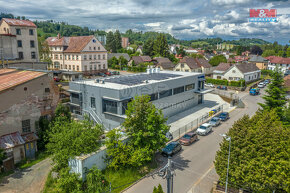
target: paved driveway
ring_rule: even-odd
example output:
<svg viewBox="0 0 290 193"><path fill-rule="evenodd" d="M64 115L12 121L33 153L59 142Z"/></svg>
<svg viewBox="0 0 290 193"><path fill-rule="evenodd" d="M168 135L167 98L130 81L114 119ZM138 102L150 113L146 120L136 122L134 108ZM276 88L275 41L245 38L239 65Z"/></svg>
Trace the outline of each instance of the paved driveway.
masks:
<svg viewBox="0 0 290 193"><path fill-rule="evenodd" d="M0 193L39 193L41 192L43 188L48 174L52 167L51 165L51 161L49 158L40 162L29 168L23 170L17 171L13 174L3 179L0 184Z"/></svg>
<svg viewBox="0 0 290 193"><path fill-rule="evenodd" d="M236 109L230 113L230 119L223 123L219 126L214 128L212 133L207 136L199 137L199 141L198 141L190 146L184 147L182 151L173 157L173 161L177 163L175 168L174 185L174 192L179 193L184 193L188 192L193 193L209 193L212 187L213 181L217 180L218 177L214 169L213 161L214 161L216 152L219 148L219 144L222 140L221 134L226 133L230 127L234 124L234 122L240 118L245 114L253 115L259 107L257 102L263 102L260 96L255 96L245 95L242 97L246 107L243 109ZM135 185L127 190L126 193L149 193L153 191L153 187L161 184L165 192L166 190L166 179L162 179L161 177L155 176L154 178L150 177L145 178Z"/></svg>

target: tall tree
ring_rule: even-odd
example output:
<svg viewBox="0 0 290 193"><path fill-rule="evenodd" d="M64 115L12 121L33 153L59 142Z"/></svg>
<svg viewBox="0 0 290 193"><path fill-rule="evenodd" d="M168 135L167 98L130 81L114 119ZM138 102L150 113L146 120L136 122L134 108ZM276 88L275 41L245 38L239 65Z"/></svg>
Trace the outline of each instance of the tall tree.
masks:
<svg viewBox="0 0 290 193"><path fill-rule="evenodd" d="M151 38L149 39L144 43L143 50L143 55L147 55L151 57L154 55L154 50L153 52L154 46L154 40L155 39Z"/></svg>
<svg viewBox="0 0 290 193"><path fill-rule="evenodd" d="M283 126L275 110L258 111L251 119L249 116L245 116L236 122L229 131L227 135L231 137L231 144L230 161L228 183L230 187L249 189L254 192L272 193L273 192L290 192L289 160L289 152L290 146L289 144L290 132L289 128ZM220 146L220 150L217 152L215 160L215 167L217 172L220 177L220 181L224 184L226 180L229 148L229 141L224 139Z"/></svg>
<svg viewBox="0 0 290 193"><path fill-rule="evenodd" d="M164 34L160 33L157 37L154 43L154 48L153 46L154 54L157 56L168 57L169 53L169 49L166 37Z"/></svg>
<svg viewBox="0 0 290 193"><path fill-rule="evenodd" d="M259 46L255 45L251 47L251 54L260 55L262 55L263 51L262 50Z"/></svg>
<svg viewBox="0 0 290 193"><path fill-rule="evenodd" d="M114 35L112 31L111 31L107 34L106 41L106 47L108 51L115 53L116 51L116 46L115 39Z"/></svg>
<svg viewBox="0 0 290 193"><path fill-rule="evenodd" d="M222 55L218 55L213 57L209 60L209 62L212 66L216 66L223 62L226 63L227 61L226 57Z"/></svg>
<svg viewBox="0 0 290 193"><path fill-rule="evenodd" d="M116 30L115 34L114 32L114 37L116 50L118 50L122 48L122 40L121 35L119 31L120 30Z"/></svg>
<svg viewBox="0 0 290 193"><path fill-rule="evenodd" d="M272 79L270 84L269 84L267 89L266 92L267 94L262 98L265 100L265 104L260 104L260 105L264 110L267 109L276 109L278 114L281 116L283 108L284 107L286 103L286 99L285 92L286 92L285 88L283 84L284 83L283 76L282 72L276 66L276 68L272 73L271 75Z"/></svg>

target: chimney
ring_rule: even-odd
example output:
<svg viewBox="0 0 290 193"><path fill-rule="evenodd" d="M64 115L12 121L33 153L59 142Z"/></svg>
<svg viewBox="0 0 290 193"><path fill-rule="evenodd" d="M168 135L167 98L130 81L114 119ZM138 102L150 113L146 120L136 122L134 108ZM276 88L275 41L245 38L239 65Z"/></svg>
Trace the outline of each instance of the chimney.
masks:
<svg viewBox="0 0 290 193"><path fill-rule="evenodd" d="M58 39L60 39L60 33L58 33L57 38Z"/></svg>

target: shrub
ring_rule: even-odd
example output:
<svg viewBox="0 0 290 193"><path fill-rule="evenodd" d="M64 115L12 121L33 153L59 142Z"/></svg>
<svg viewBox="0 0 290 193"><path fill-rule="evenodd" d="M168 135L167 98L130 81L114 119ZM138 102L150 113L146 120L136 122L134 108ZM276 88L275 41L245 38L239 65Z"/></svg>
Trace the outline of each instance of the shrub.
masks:
<svg viewBox="0 0 290 193"><path fill-rule="evenodd" d="M214 79L210 78L206 78L206 82L209 83L220 85L224 85L227 86L228 84L228 80Z"/></svg>

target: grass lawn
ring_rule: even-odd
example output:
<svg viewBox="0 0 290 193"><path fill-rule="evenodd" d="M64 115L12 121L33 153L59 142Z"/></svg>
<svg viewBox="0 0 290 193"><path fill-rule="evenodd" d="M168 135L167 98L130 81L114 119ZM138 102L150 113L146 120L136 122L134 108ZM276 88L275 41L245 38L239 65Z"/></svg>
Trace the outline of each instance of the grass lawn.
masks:
<svg viewBox="0 0 290 193"><path fill-rule="evenodd" d="M42 193L44 193L57 192L55 191L56 189L56 179L55 181L52 177L52 171L50 171L47 177L44 187L42 191Z"/></svg>

